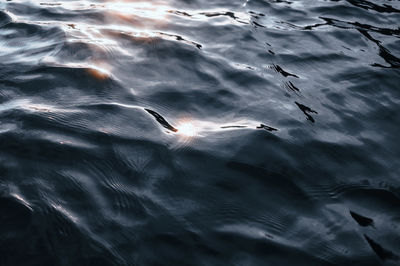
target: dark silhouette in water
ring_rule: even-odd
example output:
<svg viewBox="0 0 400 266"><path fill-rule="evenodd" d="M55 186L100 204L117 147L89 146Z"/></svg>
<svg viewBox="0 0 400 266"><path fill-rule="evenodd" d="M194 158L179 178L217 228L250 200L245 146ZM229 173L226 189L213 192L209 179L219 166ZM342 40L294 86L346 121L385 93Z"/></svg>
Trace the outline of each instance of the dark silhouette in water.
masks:
<svg viewBox="0 0 400 266"><path fill-rule="evenodd" d="M247 128L247 126L233 125L231 126L221 126L222 129L237 128Z"/></svg>
<svg viewBox="0 0 400 266"><path fill-rule="evenodd" d="M291 76L296 78L300 78L297 75L293 74L290 73L284 70L278 65L274 65L272 66L275 71L279 73L285 77L287 77Z"/></svg>
<svg viewBox="0 0 400 266"><path fill-rule="evenodd" d="M272 131L278 131L278 129L272 127L262 124L259 126L257 126L257 129L264 129L271 132Z"/></svg>
<svg viewBox="0 0 400 266"><path fill-rule="evenodd" d="M312 113L318 114L318 112L314 110L311 109L311 108L297 102L295 102L295 103L306 116L308 120L309 120L314 123L315 122L314 118L309 114Z"/></svg>
<svg viewBox="0 0 400 266"><path fill-rule="evenodd" d="M372 226L373 224L373 220L367 217L362 216L354 212L350 211L351 216L352 216L357 223L361 226Z"/></svg>
<svg viewBox="0 0 400 266"><path fill-rule="evenodd" d="M399 260L399 257L394 254L390 251L385 249L379 244L370 238L368 236L364 235L365 238L372 249L378 256L381 260Z"/></svg>
<svg viewBox="0 0 400 266"><path fill-rule="evenodd" d="M301 90L295 86L292 82L289 81L284 83L285 88L289 89L290 90L295 92L299 92Z"/></svg>
<svg viewBox="0 0 400 266"><path fill-rule="evenodd" d="M167 122L161 115L154 111L149 109L144 109L153 116L156 120L158 122L164 127L169 130L174 131L172 132L177 132L178 130Z"/></svg>

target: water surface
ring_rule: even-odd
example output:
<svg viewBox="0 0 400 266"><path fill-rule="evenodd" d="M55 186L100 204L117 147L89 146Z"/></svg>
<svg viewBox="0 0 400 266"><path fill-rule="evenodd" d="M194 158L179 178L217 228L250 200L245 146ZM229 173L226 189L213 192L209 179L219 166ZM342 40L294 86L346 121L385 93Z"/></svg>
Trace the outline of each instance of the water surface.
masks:
<svg viewBox="0 0 400 266"><path fill-rule="evenodd" d="M365 0L305 1L258 0L82 1L45 1L1 0L0 5L0 211L0 265L326 265L398 265L400 261L400 160L399 129L400 93L400 2L396 0Z"/></svg>

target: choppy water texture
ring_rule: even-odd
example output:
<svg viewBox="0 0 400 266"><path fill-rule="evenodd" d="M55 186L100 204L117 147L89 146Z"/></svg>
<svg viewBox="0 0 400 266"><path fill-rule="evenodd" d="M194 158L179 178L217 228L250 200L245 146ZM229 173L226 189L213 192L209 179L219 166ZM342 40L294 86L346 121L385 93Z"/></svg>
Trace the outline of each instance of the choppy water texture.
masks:
<svg viewBox="0 0 400 266"><path fill-rule="evenodd" d="M0 0L0 265L350 265L400 265L400 144L400 0L315 0L264 0L232 1L228 0L112 1L10 1Z"/></svg>

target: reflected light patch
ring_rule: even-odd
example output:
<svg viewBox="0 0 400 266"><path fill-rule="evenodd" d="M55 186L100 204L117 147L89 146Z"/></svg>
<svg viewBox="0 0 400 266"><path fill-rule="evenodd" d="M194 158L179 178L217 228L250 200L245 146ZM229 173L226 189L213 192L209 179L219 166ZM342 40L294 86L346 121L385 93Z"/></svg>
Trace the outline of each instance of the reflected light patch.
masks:
<svg viewBox="0 0 400 266"><path fill-rule="evenodd" d="M42 61L46 63L46 64L50 64L56 67L63 67L75 69L81 69L93 77L97 79L102 80L110 78L112 75L110 71L111 71L111 67L110 67L105 64L101 62L93 62L84 64L80 63L59 63L55 58L51 57L45 57Z"/></svg>
<svg viewBox="0 0 400 266"><path fill-rule="evenodd" d="M183 135L188 137L192 137L196 135L196 129L192 122L183 122L176 127L178 131L177 132L178 134Z"/></svg>
<svg viewBox="0 0 400 266"><path fill-rule="evenodd" d="M165 21L168 11L169 10L164 1L154 1L150 3L145 1L131 2L112 1L112 3L107 3L102 7L109 11L116 12L116 15L121 18L125 18L131 20L133 16L137 18L152 19L156 21Z"/></svg>
<svg viewBox="0 0 400 266"><path fill-rule="evenodd" d="M87 70L89 74L98 79L102 80L106 79L110 77L110 74L104 69L96 66L92 66Z"/></svg>

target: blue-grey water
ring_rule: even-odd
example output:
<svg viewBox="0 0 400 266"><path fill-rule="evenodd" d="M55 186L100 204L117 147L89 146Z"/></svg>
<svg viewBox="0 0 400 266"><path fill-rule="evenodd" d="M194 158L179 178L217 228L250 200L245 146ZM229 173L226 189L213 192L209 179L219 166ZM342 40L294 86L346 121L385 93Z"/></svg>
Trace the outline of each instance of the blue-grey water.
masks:
<svg viewBox="0 0 400 266"><path fill-rule="evenodd" d="M400 0L224 0L78 1L0 0L0 265L174 265L241 265L400 265Z"/></svg>

